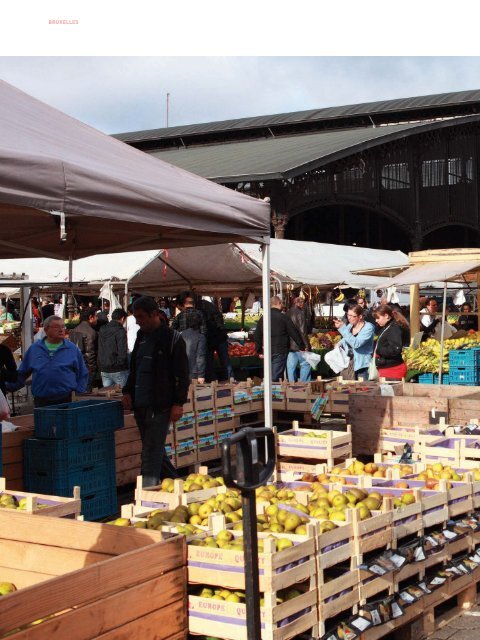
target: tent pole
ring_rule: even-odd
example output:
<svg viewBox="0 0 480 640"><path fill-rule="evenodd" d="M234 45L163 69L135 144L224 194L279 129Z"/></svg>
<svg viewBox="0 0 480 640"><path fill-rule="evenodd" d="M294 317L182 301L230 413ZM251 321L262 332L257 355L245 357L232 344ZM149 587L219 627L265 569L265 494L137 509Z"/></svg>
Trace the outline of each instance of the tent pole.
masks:
<svg viewBox="0 0 480 640"><path fill-rule="evenodd" d="M420 331L419 299L419 284L415 284L410 286L410 339L412 340L415 334Z"/></svg>
<svg viewBox="0 0 480 640"><path fill-rule="evenodd" d="M441 385L442 383L443 355L444 351L444 337L445 333L446 311L447 285L447 282L444 282L443 300L442 307L442 314L441 337L440 352L439 375L438 384Z"/></svg>
<svg viewBox="0 0 480 640"><path fill-rule="evenodd" d="M264 360L264 394L265 416L265 427L272 428L273 424L272 401L272 382L271 359L271 318L270 295L270 245L265 243L262 247L262 291L263 313L263 340L264 344L263 348Z"/></svg>

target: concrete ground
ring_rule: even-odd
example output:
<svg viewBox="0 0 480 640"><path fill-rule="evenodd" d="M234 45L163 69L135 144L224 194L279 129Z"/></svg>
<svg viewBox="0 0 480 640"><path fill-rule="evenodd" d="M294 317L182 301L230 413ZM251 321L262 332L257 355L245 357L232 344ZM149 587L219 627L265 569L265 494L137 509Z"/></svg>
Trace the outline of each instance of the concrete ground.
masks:
<svg viewBox="0 0 480 640"><path fill-rule="evenodd" d="M446 625L429 636L427 640L480 640L480 604L478 604L470 610L465 611L458 617L452 620Z"/></svg>

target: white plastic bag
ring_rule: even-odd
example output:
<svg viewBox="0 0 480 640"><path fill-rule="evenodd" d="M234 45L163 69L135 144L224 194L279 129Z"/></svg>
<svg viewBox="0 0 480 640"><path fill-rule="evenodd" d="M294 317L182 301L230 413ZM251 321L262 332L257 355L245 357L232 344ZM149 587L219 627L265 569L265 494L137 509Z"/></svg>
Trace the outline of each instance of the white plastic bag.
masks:
<svg viewBox="0 0 480 640"><path fill-rule="evenodd" d="M324 357L325 360L330 367L335 373L339 373L347 368L350 362L350 358L341 345L337 345L332 351L326 353Z"/></svg>
<svg viewBox="0 0 480 640"><path fill-rule="evenodd" d="M10 417L10 407L6 398L2 391L0 389L0 421L7 419Z"/></svg>
<svg viewBox="0 0 480 640"><path fill-rule="evenodd" d="M317 354L313 352L306 351L302 351L302 356L305 361L310 365L312 369L315 369L321 360L321 355Z"/></svg>
<svg viewBox="0 0 480 640"><path fill-rule="evenodd" d="M370 381L374 381L378 380L379 376L378 369L377 369L375 357L372 357L368 369L368 380Z"/></svg>

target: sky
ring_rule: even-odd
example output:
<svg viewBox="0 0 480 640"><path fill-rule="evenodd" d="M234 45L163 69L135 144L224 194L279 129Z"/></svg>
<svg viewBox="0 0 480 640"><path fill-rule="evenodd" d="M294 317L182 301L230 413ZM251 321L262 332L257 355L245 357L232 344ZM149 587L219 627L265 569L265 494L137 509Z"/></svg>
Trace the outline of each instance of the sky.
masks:
<svg viewBox="0 0 480 640"><path fill-rule="evenodd" d="M290 56L209 56L182 57L166 56L144 57L35 56L15 57L0 57L0 78L39 99L106 133L114 133L166 127L166 94L170 93L169 126L279 113L389 99L473 89L480 89L480 57L442 57L322 56L312 57Z"/></svg>

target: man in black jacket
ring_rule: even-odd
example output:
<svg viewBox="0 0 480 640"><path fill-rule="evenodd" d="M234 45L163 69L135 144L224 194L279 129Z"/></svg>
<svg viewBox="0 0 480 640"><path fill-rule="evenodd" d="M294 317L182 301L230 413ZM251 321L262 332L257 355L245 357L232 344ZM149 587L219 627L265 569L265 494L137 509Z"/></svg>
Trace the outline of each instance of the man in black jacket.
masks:
<svg viewBox="0 0 480 640"><path fill-rule="evenodd" d="M178 333L168 328L162 319L157 303L151 298L143 296L133 303L133 313L140 328L131 357L129 377L123 391L124 395L122 401L124 408L128 410L133 408L136 421L140 431L142 442L141 467L144 486L156 486L162 477L176 477L177 473L165 454L165 443L171 422L176 423L183 414L183 405L186 401L189 384L189 375L188 362L184 340Z"/></svg>
<svg viewBox="0 0 480 640"><path fill-rule="evenodd" d="M82 354L89 373L89 377L86 390L90 391L96 374L97 362L97 345L98 335L95 329L97 322L97 316L94 308L88 307L81 312L80 317L80 323L69 333L69 340L75 344L80 350Z"/></svg>
<svg viewBox="0 0 480 640"><path fill-rule="evenodd" d="M286 314L282 313L282 302L278 296L271 297L271 331L272 365L272 379L275 383L283 377L289 351L291 338L297 344L299 348L305 349L309 346L305 344L300 333L291 320ZM257 351L260 355L263 350L263 336L264 328L262 319L258 323L254 339Z"/></svg>
<svg viewBox="0 0 480 640"><path fill-rule="evenodd" d="M124 326L127 317L127 313L119 307L112 312L112 320L107 324L101 327L98 336L98 364L102 379L103 386L106 387L118 384L122 389L127 381L129 372L128 365L128 356L127 335Z"/></svg>

